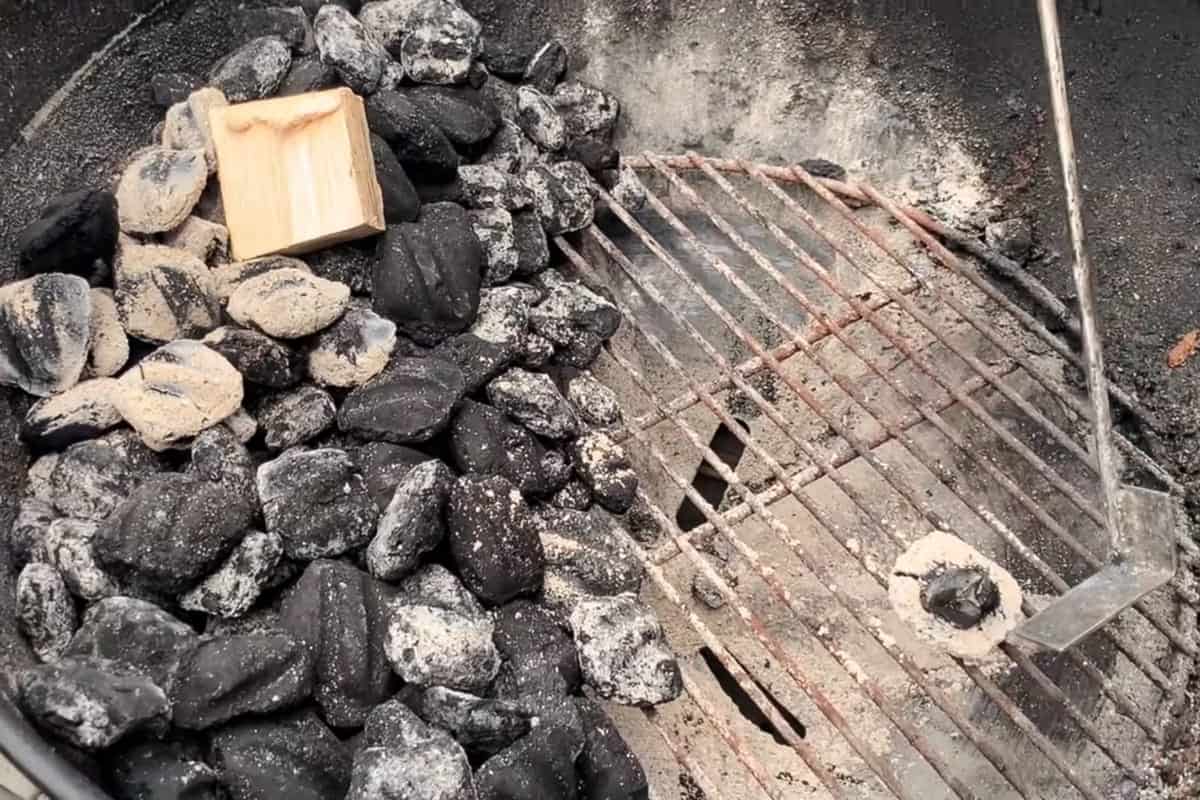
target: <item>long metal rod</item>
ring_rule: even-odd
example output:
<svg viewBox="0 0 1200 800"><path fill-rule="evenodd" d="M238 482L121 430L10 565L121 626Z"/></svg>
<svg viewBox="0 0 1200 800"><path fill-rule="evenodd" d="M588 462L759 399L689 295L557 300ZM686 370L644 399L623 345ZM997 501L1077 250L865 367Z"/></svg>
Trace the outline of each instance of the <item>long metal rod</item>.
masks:
<svg viewBox="0 0 1200 800"><path fill-rule="evenodd" d="M1044 53L1046 57L1052 108L1065 188L1068 218L1074 256L1073 274L1078 296L1082 346L1091 407L1096 456L1113 554L1124 554L1118 502L1120 486L1118 460L1111 436L1112 420L1106 381L1093 274L1086 246L1082 209L1082 194L1078 176L1055 0L1037 0Z"/></svg>
<svg viewBox="0 0 1200 800"><path fill-rule="evenodd" d="M593 227L587 232L625 271L627 276L670 317L723 369L729 372L735 383L806 455L821 466L827 477L847 495L863 513L866 525L903 546L905 539L894 527L872 514L866 501L809 441L791 431L791 425L755 388L731 371L728 363L690 322L682 318L657 290L643 278L614 243ZM840 432L845 429L824 410L805 388L782 372L778 363L771 360L757 340L745 334L729 314L690 279L671 255L630 215L614 203L603 189L597 189L601 198L638 238L706 303L731 331L742 336L747 346L770 362L772 370L829 425ZM1007 712L1016 724L1077 789L1089 797L1098 797L1094 788L990 679L976 668L963 664L964 671L996 704ZM710 519L728 539L728 527L715 514ZM880 466L876 472L887 473L888 467L874 459ZM697 495L692 501L702 508L703 499ZM886 584L886 577L877 574L876 579ZM692 548L679 538L687 552ZM893 484L897 491L907 491L901 486ZM670 527L671 521L664 517L663 521ZM656 200L652 192L647 199ZM913 502L919 511L921 504ZM861 456L862 447L856 447Z"/></svg>

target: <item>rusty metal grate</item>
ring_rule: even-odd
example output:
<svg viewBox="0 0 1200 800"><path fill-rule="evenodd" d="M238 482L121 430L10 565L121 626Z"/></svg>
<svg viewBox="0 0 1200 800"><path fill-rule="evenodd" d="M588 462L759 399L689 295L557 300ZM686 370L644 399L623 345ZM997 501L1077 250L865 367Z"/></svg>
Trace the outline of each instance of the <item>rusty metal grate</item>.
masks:
<svg viewBox="0 0 1200 800"><path fill-rule="evenodd" d="M1146 785L1165 718L1180 700L1195 659L1194 544L1180 531L1183 568L1176 580L1064 655L1038 653L1007 643L983 665L952 659L915 639L891 613L886 594L890 564L907 543L934 528L954 532L1012 571L1025 589L1027 616L1102 566L1106 538L1094 463L1087 451L1087 401L1064 383L1064 372L1079 366L1072 349L934 237L954 235L928 215L886 199L869 185L816 178L803 169L706 158L647 154L632 160L648 189L647 209L632 215L596 187L610 214L573 241L555 240L580 279L611 291L626 322L594 369L639 414L628 422L623 441L645 476L641 496L666 536L655 549L628 540L648 568L652 594L677 649L686 654L706 647L775 730L770 737L739 715L699 656L684 656L685 698L668 708L616 717L647 759L657 797L813 797L1108 798L1120 784ZM1177 494L1180 487L1130 441L1117 437L1128 470ZM718 426L738 439L746 455L732 470L709 443ZM715 508L691 484L700 463L728 487ZM717 610L697 602L687 586L699 574L726 602ZM684 532L670 510L686 497L706 522ZM1142 415L1136 400L1114 386L1112 396L1128 414ZM1050 296L1023 273L1009 271L1032 295ZM778 711L782 706L804 723L804 737Z"/></svg>

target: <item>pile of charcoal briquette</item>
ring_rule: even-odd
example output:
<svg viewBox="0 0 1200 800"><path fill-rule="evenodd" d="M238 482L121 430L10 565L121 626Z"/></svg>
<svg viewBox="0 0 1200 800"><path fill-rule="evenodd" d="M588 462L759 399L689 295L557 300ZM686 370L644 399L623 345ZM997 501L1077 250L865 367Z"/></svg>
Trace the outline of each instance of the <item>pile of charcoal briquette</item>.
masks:
<svg viewBox="0 0 1200 800"><path fill-rule="evenodd" d="M494 40L453 0L385 0L351 8L335 3L236 10L243 40L205 76L158 74L146 94L166 109L164 121L104 186L56 197L24 230L19 245L25 276L0 288L0 381L34 396L22 429L34 457L9 544L17 569L17 619L37 661L9 678L22 712L119 798L390 798L411 800L646 798L646 775L597 701L651 706L678 696L682 678L653 613L637 599L643 572L628 539L655 533L636 501L637 477L615 436L623 424L616 397L586 371L618 326L619 313L604 293L554 267L547 238L579 231L594 220L596 183L630 209L645 196L611 145L617 99L565 75L568 54L557 41L525 53ZM230 262L207 114L213 106L341 85L364 96L388 224L385 234L306 255Z"/></svg>

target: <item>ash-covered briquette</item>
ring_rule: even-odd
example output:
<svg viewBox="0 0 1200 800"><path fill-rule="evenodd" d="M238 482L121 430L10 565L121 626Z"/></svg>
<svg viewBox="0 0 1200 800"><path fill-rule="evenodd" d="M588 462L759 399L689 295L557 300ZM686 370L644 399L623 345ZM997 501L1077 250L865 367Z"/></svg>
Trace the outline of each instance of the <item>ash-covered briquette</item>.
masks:
<svg viewBox="0 0 1200 800"><path fill-rule="evenodd" d="M562 43L509 43L489 35L455 0L303 1L300 6L233 9L230 53L199 77L158 74L141 100L162 107L165 121L113 172L113 186L77 187L30 214L17 246L26 279L0 288L0 380L43 399L29 407L21 435L37 452L8 538L18 576L18 623L41 665L13 682L20 708L48 734L101 753L107 785L124 796L450 800L546 797L644 798L646 776L606 716L582 692L634 705L667 702L679 693L679 672L652 613L635 599L643 571L621 528L646 537L635 472L614 439L622 422L616 397L586 372L621 322L618 310L602 293L561 272L550 241L592 224L600 185L631 212L644 202L644 190L611 143L620 105L610 94L570 79ZM231 262L208 114L225 104L340 85L363 95L388 230L380 235L307 254Z"/></svg>

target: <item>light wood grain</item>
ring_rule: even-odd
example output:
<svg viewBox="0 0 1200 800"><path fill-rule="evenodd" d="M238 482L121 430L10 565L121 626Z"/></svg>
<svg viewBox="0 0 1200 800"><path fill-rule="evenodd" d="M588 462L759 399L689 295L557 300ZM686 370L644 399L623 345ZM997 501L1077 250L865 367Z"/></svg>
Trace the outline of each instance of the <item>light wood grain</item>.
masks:
<svg viewBox="0 0 1200 800"><path fill-rule="evenodd" d="M383 231L385 226L380 188L377 183L362 99L345 87L327 91L252 102L212 109L210 119L217 156L221 192L234 258L243 260L273 253L302 253Z"/></svg>

